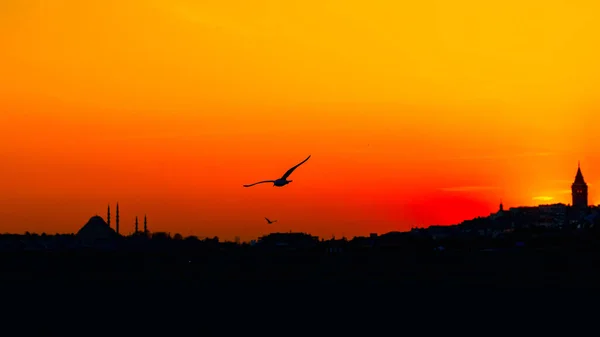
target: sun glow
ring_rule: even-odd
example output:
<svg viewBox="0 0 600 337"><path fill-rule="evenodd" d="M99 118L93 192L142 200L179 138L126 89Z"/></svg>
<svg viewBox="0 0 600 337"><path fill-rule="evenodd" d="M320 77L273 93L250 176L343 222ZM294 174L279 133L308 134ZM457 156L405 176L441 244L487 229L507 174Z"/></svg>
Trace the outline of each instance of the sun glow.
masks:
<svg viewBox="0 0 600 337"><path fill-rule="evenodd" d="M553 197L547 196L535 196L537 197L533 197L532 199L538 201L550 201L554 199Z"/></svg>

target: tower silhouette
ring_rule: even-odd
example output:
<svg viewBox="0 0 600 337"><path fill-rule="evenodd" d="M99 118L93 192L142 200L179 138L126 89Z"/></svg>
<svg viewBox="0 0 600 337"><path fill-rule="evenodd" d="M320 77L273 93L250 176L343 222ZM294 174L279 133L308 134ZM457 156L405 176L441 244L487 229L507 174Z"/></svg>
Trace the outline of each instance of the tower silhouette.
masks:
<svg viewBox="0 0 600 337"><path fill-rule="evenodd" d="M110 209L110 205L108 205L107 214L107 222L109 228L110 226L111 218Z"/></svg>
<svg viewBox="0 0 600 337"><path fill-rule="evenodd" d="M138 231L138 218L136 215L135 220L135 232L137 235Z"/></svg>
<svg viewBox="0 0 600 337"><path fill-rule="evenodd" d="M587 209L588 205L588 187L585 181L581 171L579 161L578 163L578 168L575 179L571 187L572 191L572 204L574 209L581 211Z"/></svg>
<svg viewBox="0 0 600 337"><path fill-rule="evenodd" d="M115 229L117 234L119 234L119 205L117 201L116 208L116 227Z"/></svg>
<svg viewBox="0 0 600 337"><path fill-rule="evenodd" d="M147 226L147 219L145 214L144 217L144 233L146 234L148 233Z"/></svg>

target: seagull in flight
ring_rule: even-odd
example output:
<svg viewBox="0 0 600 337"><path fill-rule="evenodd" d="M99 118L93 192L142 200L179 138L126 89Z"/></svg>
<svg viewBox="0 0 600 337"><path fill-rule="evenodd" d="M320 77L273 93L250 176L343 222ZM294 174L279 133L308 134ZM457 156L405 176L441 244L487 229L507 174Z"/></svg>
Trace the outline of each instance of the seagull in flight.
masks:
<svg viewBox="0 0 600 337"><path fill-rule="evenodd" d="M305 160L288 170L281 178L274 180L268 180L262 181L247 185L242 185L245 187L250 187L257 184L266 183L273 183L273 186L282 187L286 185L291 182L293 181L291 180L287 180L287 179L295 169L301 165L308 160L311 156L309 155Z"/></svg>
<svg viewBox="0 0 600 337"><path fill-rule="evenodd" d="M270 224L277 222L277 220L272 221L269 219L265 217L265 218L269 225Z"/></svg>

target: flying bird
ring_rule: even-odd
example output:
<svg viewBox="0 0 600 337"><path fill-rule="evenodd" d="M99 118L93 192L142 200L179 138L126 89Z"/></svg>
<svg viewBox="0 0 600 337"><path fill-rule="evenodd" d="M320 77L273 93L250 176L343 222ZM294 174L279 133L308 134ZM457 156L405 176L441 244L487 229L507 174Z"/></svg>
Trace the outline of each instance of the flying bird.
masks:
<svg viewBox="0 0 600 337"><path fill-rule="evenodd" d="M257 184L266 183L273 183L273 186L282 187L286 185L291 182L293 181L291 180L287 180L287 179L295 169L301 165L308 160L311 156L309 155L305 160L288 170L281 178L274 180L268 180L262 181L247 185L242 185L245 187L250 187Z"/></svg>
<svg viewBox="0 0 600 337"><path fill-rule="evenodd" d="M265 217L265 218L269 225L270 224L277 222L277 220L272 221L269 219Z"/></svg>

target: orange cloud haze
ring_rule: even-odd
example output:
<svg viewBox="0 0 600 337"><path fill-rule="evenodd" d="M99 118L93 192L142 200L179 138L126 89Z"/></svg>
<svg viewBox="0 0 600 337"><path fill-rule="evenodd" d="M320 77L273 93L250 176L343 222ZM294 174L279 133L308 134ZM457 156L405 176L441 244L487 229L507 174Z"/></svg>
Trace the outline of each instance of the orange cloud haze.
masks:
<svg viewBox="0 0 600 337"><path fill-rule="evenodd" d="M447 224L495 211L500 199L508 206L570 201L569 189L579 159L590 189L590 201L596 203L600 194L594 187L600 177L600 156L596 153L600 83L598 1L524 1L426 0L417 2L325 0L288 1L192 0L143 0L65 1L4 0L0 5L0 232L76 232L94 213L105 215L107 203L121 205L121 228L131 232L135 215L148 214L150 230L249 240L272 230L307 231L319 236L365 234L439 223ZM311 153L312 158L292 175L294 182L282 189L263 184L246 189L240 185L278 176ZM264 216L280 221L267 226Z"/></svg>

